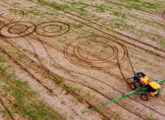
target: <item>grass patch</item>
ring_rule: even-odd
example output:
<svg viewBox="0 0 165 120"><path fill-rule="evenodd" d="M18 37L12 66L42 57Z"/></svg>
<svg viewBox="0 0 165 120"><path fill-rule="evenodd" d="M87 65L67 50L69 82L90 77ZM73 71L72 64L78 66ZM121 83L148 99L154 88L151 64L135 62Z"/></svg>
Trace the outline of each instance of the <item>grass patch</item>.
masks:
<svg viewBox="0 0 165 120"><path fill-rule="evenodd" d="M60 115L47 105L44 101L40 100L39 96L36 92L31 89L28 83L28 82L20 80L13 71L13 69L2 55L0 55L0 62L1 60L0 69L0 82L4 84L0 88L5 97L5 98L10 99L12 96L12 104L8 104L7 107L11 109L8 109L14 117L15 114L19 114L22 118L28 118L34 120L64 120ZM5 110L1 111L1 112L4 116L8 116L8 112Z"/></svg>
<svg viewBox="0 0 165 120"><path fill-rule="evenodd" d="M63 83L64 80L62 78L58 78L56 81L56 84L60 84Z"/></svg>
<svg viewBox="0 0 165 120"><path fill-rule="evenodd" d="M9 52L9 54L16 57L19 61L23 61L24 57L21 53L17 52Z"/></svg>
<svg viewBox="0 0 165 120"><path fill-rule="evenodd" d="M71 87L64 89L69 93L73 92L75 89Z"/></svg>
<svg viewBox="0 0 165 120"><path fill-rule="evenodd" d="M73 25L75 29L76 28L81 28L85 25L78 23L80 24L75 24Z"/></svg>
<svg viewBox="0 0 165 120"><path fill-rule="evenodd" d="M0 63L5 63L6 61L6 60L1 54L0 56Z"/></svg>

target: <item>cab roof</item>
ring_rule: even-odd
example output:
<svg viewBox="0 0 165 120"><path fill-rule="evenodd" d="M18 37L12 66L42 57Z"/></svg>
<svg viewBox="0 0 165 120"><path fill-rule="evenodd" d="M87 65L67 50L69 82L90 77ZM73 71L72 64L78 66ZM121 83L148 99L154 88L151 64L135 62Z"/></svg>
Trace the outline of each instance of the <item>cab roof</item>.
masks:
<svg viewBox="0 0 165 120"><path fill-rule="evenodd" d="M159 89L160 88L160 84L157 84L159 83L152 81L154 82L150 82L149 85L154 89Z"/></svg>

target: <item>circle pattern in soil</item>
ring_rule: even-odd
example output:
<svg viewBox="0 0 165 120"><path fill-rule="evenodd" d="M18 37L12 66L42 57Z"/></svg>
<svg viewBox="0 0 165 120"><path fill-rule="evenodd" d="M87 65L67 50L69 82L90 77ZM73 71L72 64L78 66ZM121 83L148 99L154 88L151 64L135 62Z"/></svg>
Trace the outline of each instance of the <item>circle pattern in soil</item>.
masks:
<svg viewBox="0 0 165 120"><path fill-rule="evenodd" d="M0 21L3 23L7 23L5 22L10 23L15 21L19 22L17 21L21 21L22 18L23 20L24 15L24 11L20 10L10 9L6 9L8 10L4 10L0 11Z"/></svg>
<svg viewBox="0 0 165 120"><path fill-rule="evenodd" d="M65 55L68 60L73 64L78 66L87 68L92 69L108 69L112 67L114 67L121 63L123 63L127 58L126 52L127 54L127 52L124 46L121 44L115 41L108 38L103 37L99 36L95 37L91 36L86 36L88 37L80 37L73 41L72 41L66 45L65 50Z"/></svg>
<svg viewBox="0 0 165 120"><path fill-rule="evenodd" d="M68 32L69 32L70 28L70 25L66 24L66 23L58 21L51 21L49 22L45 22L38 25L37 26L36 30L35 31L37 34L41 36L48 37L60 36Z"/></svg>
<svg viewBox="0 0 165 120"><path fill-rule="evenodd" d="M11 38L15 38L27 36L33 33L35 29L35 25L33 23L25 21L22 21L18 22L14 22L4 25L0 30L0 32L3 37Z"/></svg>

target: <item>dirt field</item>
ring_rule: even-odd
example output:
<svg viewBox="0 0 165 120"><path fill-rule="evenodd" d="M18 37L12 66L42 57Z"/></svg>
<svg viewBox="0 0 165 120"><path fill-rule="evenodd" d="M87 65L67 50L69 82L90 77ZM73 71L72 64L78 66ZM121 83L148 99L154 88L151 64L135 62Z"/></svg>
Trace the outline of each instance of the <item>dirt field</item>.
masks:
<svg viewBox="0 0 165 120"><path fill-rule="evenodd" d="M132 77L134 73L142 71L149 76L151 80L160 80L165 78L165 14L161 14L165 11L165 0L72 0L0 0L0 112L0 120L91 120L165 120L165 88L159 97L149 97L149 101L141 101L140 94L136 94L129 97L84 114L82 114L83 111L103 103L127 93L131 91L127 78ZM161 85L163 89L165 85Z"/></svg>

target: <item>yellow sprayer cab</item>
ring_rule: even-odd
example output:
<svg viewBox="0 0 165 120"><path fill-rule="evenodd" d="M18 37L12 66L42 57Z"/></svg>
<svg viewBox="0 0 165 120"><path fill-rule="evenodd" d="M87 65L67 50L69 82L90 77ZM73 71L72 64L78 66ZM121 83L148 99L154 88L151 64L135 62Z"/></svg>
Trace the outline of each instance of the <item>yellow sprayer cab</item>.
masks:
<svg viewBox="0 0 165 120"><path fill-rule="evenodd" d="M148 85L149 84L149 80L148 76L145 76L140 78L140 83L144 85Z"/></svg>
<svg viewBox="0 0 165 120"><path fill-rule="evenodd" d="M159 89L160 88L160 84L156 83L158 82L152 81L154 82L150 82L149 85L154 89Z"/></svg>

